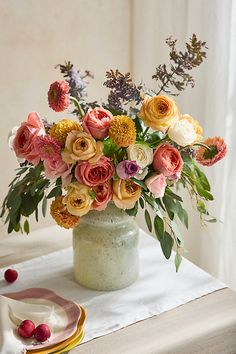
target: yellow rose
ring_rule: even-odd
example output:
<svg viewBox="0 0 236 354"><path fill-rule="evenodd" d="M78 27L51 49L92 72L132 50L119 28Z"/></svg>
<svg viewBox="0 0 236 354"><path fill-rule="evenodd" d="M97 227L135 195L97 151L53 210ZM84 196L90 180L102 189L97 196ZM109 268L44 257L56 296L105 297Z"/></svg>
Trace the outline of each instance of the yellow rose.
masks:
<svg viewBox="0 0 236 354"><path fill-rule="evenodd" d="M159 95L151 98L146 97L139 113L138 114L139 118L143 120L145 125L152 128L152 129L161 131L166 132L170 125L174 123L179 117L179 112L178 108L175 103L172 99L163 95Z"/></svg>
<svg viewBox="0 0 236 354"><path fill-rule="evenodd" d="M66 139L64 152L63 150L62 154L62 158L66 163L71 164L75 163L78 161L83 161L87 160L91 163L97 162L102 155L103 145L100 141L96 142L96 140L89 134L75 130L74 131L69 132Z"/></svg>
<svg viewBox="0 0 236 354"><path fill-rule="evenodd" d="M201 140L203 136L202 137L203 129L197 120L193 119L190 115L186 114L183 115L181 115L180 120L184 119L188 120L190 124L192 124L193 127L197 136L196 140L194 141L196 142Z"/></svg>
<svg viewBox="0 0 236 354"><path fill-rule="evenodd" d="M72 183L68 185L67 189L67 193L63 199L63 202L66 206L69 213L73 215L81 217L82 216L86 214L90 211L93 200L92 196L93 194L93 190L89 187L82 184L75 182L77 183Z"/></svg>
<svg viewBox="0 0 236 354"><path fill-rule="evenodd" d="M130 180L126 180L118 179L120 180L115 180L113 183L113 201L118 208L123 209L132 209L134 206L136 202L140 197L141 193L141 188L133 182Z"/></svg>

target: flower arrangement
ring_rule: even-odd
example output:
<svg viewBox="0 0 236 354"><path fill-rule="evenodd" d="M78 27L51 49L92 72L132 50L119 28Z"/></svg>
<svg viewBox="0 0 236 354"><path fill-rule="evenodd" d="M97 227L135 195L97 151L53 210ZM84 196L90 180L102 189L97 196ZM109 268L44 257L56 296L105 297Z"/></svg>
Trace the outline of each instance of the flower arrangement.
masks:
<svg viewBox="0 0 236 354"><path fill-rule="evenodd" d="M213 199L208 180L197 164L211 166L224 157L227 149L223 139L218 136L201 141L203 130L198 121L187 114L182 115L176 103L171 97L189 86L194 86L194 79L188 72L201 64L206 56L206 43L198 40L194 34L187 43L185 52L177 51L176 40L168 38L166 42L170 50L170 66L159 65L153 78L159 85L159 92L146 89L143 84L135 85L129 73L124 75L117 70L107 72L107 80L104 84L110 91L107 102L86 102L86 91L88 79L93 77L89 70L81 74L70 62L58 66L65 79L52 83L48 92L48 104L56 112L64 111L73 105L72 113L77 119L63 119L50 124L35 112L29 114L27 120L21 124L19 128L14 128L9 141L21 166L16 171L16 176L9 186L9 191L3 203L1 215L8 224L8 232L29 231L28 217L34 213L38 222L39 205L42 201L42 215L46 216L47 202L51 198L50 212L55 221L64 228L73 228L80 222L80 218L91 210L103 211L111 201L130 215L135 217L140 206L143 210L147 226L150 232L154 229L165 257L169 259L174 244L176 248L175 264L177 271L181 262L181 251L183 247L183 240L177 224L178 219L188 228L188 215L183 206L183 199L178 193L180 186L185 187L195 202L202 221L213 222L217 220L209 216L205 202ZM149 211L154 210L154 217Z"/></svg>

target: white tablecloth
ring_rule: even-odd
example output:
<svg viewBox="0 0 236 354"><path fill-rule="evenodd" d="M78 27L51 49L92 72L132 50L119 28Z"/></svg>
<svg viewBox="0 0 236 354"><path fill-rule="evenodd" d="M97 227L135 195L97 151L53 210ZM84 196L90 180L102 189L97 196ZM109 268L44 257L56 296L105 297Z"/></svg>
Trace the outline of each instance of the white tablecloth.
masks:
<svg viewBox="0 0 236 354"><path fill-rule="evenodd" d="M15 265L14 267L19 273L19 277L16 282L10 285L6 284L4 280L0 281L0 294L18 291L32 287L41 287L51 289L60 295L83 305L87 313L84 342L109 333L136 322L171 309L224 287L225 285L200 269L184 258L178 273L175 272L174 262L173 258L167 261L162 254L159 243L154 239L141 231L140 240L140 276L137 282L125 289L111 292L100 292L89 290L79 286L73 279L72 248L62 250ZM42 229L42 233L47 232L49 237L53 233L54 227ZM1 269L2 276L5 269Z"/></svg>

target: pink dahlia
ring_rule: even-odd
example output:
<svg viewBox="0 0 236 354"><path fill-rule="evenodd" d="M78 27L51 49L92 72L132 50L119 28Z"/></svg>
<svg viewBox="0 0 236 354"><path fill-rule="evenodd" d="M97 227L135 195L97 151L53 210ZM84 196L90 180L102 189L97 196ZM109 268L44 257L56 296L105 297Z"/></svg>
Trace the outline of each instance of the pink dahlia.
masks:
<svg viewBox="0 0 236 354"><path fill-rule="evenodd" d="M54 138L49 135L45 135L43 136L39 136L36 138L34 143L36 151L38 152L38 154L42 160L49 159L57 159L60 155L61 157L61 147L58 141Z"/></svg>
<svg viewBox="0 0 236 354"><path fill-rule="evenodd" d="M207 145L210 149L208 149L202 146L198 148L197 152L196 153L196 160L201 164L205 166L211 166L213 165L220 160L226 155L227 151L227 146L225 143L223 138L219 137L214 137L210 138L207 138L204 142L203 140L203 144Z"/></svg>
<svg viewBox="0 0 236 354"><path fill-rule="evenodd" d="M70 102L69 91L70 88L68 83L67 82L63 80L64 81L56 81L50 85L50 87L48 93L48 101L49 105L53 110L57 112L61 112L65 110L69 106Z"/></svg>

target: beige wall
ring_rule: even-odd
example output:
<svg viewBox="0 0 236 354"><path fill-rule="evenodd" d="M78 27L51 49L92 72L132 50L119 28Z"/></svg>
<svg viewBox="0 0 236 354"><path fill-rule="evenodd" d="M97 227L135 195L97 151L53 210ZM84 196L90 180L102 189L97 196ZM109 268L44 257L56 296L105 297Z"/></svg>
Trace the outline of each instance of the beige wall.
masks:
<svg viewBox="0 0 236 354"><path fill-rule="evenodd" d="M0 200L1 202L7 190L7 186L14 175L14 168L18 166L14 154L7 147L7 136L12 127L25 119L30 111L38 111L42 116L54 121L64 115L57 114L50 110L47 104L47 91L50 83L61 77L58 71L54 69L55 64L62 63L66 60L70 60L81 69L89 69L96 75L89 88L89 96L93 99L98 99L106 96L106 90L102 85L105 78L105 71L110 68L117 68L128 72L130 65L130 0L124 0L4 0L0 0L0 75L1 91L0 100L1 114L0 147L1 175ZM50 217L33 227L40 227L51 222ZM1 233L6 233L1 227Z"/></svg>

